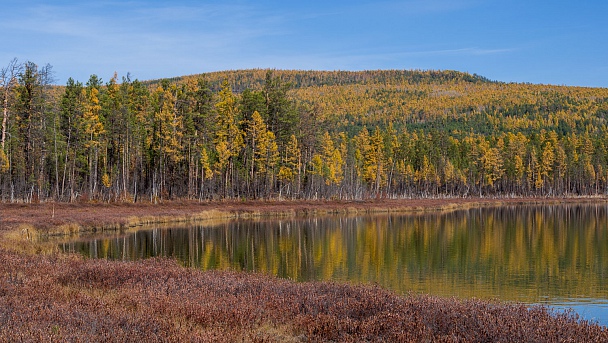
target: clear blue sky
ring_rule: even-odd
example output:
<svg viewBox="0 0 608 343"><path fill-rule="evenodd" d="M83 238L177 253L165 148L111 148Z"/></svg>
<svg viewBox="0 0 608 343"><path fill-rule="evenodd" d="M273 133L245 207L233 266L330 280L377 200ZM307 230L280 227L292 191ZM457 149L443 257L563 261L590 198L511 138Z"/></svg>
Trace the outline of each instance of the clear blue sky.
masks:
<svg viewBox="0 0 608 343"><path fill-rule="evenodd" d="M5 66L15 56L21 61L29 60L41 65L52 64L58 84L65 84L68 77L84 82L94 73L107 82L116 70L121 77L129 71L133 78L144 80L232 69L259 68L333 70L400 69L450 69L480 74L493 80L583 86L608 87L608 0L490 0L316 1L186 1L182 0L130 1L79 1L3 0L0 21L0 66Z"/></svg>

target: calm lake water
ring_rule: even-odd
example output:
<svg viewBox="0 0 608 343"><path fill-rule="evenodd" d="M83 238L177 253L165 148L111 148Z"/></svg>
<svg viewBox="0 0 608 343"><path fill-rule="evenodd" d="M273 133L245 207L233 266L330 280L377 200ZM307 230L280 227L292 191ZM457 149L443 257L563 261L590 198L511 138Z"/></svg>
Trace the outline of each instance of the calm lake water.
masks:
<svg viewBox="0 0 608 343"><path fill-rule="evenodd" d="M175 257L185 265L203 269L230 269L263 272L299 281L316 280L333 280L360 283L373 283L404 293L411 291L443 296L471 297L546 304L560 308L573 308L584 318L608 325L608 204L596 205L517 206L463 210L446 213L347 217L331 216L297 219L273 220L239 220L218 225L173 229L167 228L138 231L129 235L119 235L63 244L61 249L96 258L131 260L156 256Z"/></svg>

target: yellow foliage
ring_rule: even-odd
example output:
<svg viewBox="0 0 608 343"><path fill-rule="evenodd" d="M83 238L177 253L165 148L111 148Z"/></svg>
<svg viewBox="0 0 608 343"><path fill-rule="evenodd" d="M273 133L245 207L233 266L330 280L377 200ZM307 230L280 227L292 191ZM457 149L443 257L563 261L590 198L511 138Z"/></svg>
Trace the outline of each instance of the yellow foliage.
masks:
<svg viewBox="0 0 608 343"><path fill-rule="evenodd" d="M283 181L284 182L289 182L294 180L294 175L291 169L284 166L281 166L279 170L279 172L277 176L279 180Z"/></svg>
<svg viewBox="0 0 608 343"><path fill-rule="evenodd" d="M97 146L100 144L98 137L105 132L104 127L100 120L99 113L101 109L99 102L98 95L99 91L95 88L91 88L91 90L83 89L83 95L87 98L88 102L86 104L84 112L81 119L81 126L88 140L84 145L88 148L93 146Z"/></svg>
<svg viewBox="0 0 608 343"><path fill-rule="evenodd" d="M0 150L0 173L4 173L8 171L10 166L8 158L5 153L1 148Z"/></svg>
<svg viewBox="0 0 608 343"><path fill-rule="evenodd" d="M109 188L111 187L111 179L109 175L110 174L104 173L101 180L104 187Z"/></svg>
<svg viewBox="0 0 608 343"><path fill-rule="evenodd" d="M201 150L201 155L200 160L203 178L207 179L211 179L213 176L213 172L211 168L207 151L204 147Z"/></svg>

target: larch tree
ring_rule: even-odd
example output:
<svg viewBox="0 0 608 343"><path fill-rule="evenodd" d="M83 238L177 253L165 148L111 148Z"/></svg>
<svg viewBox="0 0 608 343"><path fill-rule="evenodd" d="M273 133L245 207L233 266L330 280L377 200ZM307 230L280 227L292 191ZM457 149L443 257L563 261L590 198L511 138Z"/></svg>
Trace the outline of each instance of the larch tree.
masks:
<svg viewBox="0 0 608 343"><path fill-rule="evenodd" d="M264 173L266 168L265 156L268 143L267 129L266 124L258 111L254 111L246 127L246 134L245 138L247 145L249 158L249 180L248 185L253 186L253 192L254 196L257 196L258 189L257 188L260 182L257 177L257 172Z"/></svg>
<svg viewBox="0 0 608 343"><path fill-rule="evenodd" d="M223 182L224 197L234 197L235 195L233 186L235 174L234 166L236 157L239 155L244 144L243 133L239 127L239 111L235 95L233 93L227 80L225 80L219 93L219 101L215 105L216 110L215 137L214 142L218 156L218 160L216 164L216 173L222 176Z"/></svg>
<svg viewBox="0 0 608 343"><path fill-rule="evenodd" d="M264 187L264 196L267 196L271 191L273 187L277 164L279 160L279 153L276 138L272 131L266 131L259 143L255 158L258 171L264 175L263 183Z"/></svg>
<svg viewBox="0 0 608 343"><path fill-rule="evenodd" d="M210 157L209 156L206 149L203 145L201 148L200 163L201 168L200 175L200 181L199 200L204 200L206 188L205 190L206 181L213 179L213 171L211 167Z"/></svg>
<svg viewBox="0 0 608 343"><path fill-rule="evenodd" d="M321 144L321 153L323 165L323 174L326 185L334 187L339 185L342 181L343 177L343 156L339 147L335 147L334 141L328 132L325 132L321 139L320 146Z"/></svg>
<svg viewBox="0 0 608 343"><path fill-rule="evenodd" d="M166 196L172 197L172 187L177 179L176 171L179 164L184 158L182 143L183 131L183 118L180 114L177 107L177 88L170 86L166 89L159 87L155 93L157 104L154 114L154 127L153 148L158 161L158 175L159 179L157 193L162 199Z"/></svg>
<svg viewBox="0 0 608 343"><path fill-rule="evenodd" d="M363 127L355 137L353 138L355 147L355 167L358 180L362 180L367 184L366 173L365 175L366 154L370 147L370 141L369 132L366 127Z"/></svg>
<svg viewBox="0 0 608 343"><path fill-rule="evenodd" d="M295 135L292 134L284 152L279 171L278 178L281 183L287 185L287 195L293 194L298 195L299 193L299 187L301 183L301 153L298 141Z"/></svg>
<svg viewBox="0 0 608 343"><path fill-rule="evenodd" d="M369 147L365 154L365 164L364 168L365 172L364 176L369 182L373 183L374 192L378 195L382 186L384 186L386 182L386 164L384 152L384 141L381 133L379 127L375 128L373 135L370 136Z"/></svg>
<svg viewBox="0 0 608 343"><path fill-rule="evenodd" d="M95 196L99 180L98 178L99 174L99 153L102 142L102 135L105 131L101 116L101 108L99 97L99 90L101 86L101 81L96 75L92 75L87 83L86 88L82 90L85 101L84 106L84 110L80 119L80 127L85 138L84 146L87 152L88 164L88 191L90 196Z"/></svg>
<svg viewBox="0 0 608 343"><path fill-rule="evenodd" d="M495 147L491 147L484 145L482 149L482 154L480 160L481 167L483 171L483 178L484 184L494 188L495 182L499 180L502 176L504 171L502 158L499 150Z"/></svg>
<svg viewBox="0 0 608 343"><path fill-rule="evenodd" d="M192 78L185 78L183 83L179 84L175 89L176 103L175 107L178 114L182 119L183 132L182 143L182 147L184 158L178 171L185 180L179 183L187 185L186 189L181 191L186 193L189 198L195 197L198 193L199 179L198 181L200 165L201 149L204 145L201 128L202 115L198 110L198 99L199 85L201 85L200 79Z"/></svg>

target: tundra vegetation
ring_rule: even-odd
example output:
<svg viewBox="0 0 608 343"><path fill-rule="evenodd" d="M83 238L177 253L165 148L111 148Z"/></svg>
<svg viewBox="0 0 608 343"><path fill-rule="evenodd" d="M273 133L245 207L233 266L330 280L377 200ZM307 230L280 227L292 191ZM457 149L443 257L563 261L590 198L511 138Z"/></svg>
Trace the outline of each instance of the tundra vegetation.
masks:
<svg viewBox="0 0 608 343"><path fill-rule="evenodd" d="M377 287L327 283L298 283L262 275L223 271L203 271L184 268L168 260L146 260L138 262L123 262L103 260L85 260L79 257L62 255L38 256L22 254L0 249L0 323L0 341L10 342L23 341L204 341L223 342L246 341L254 342L349 341L518 342L604 342L608 340L608 331L599 325L580 320L572 313L555 313L546 308L472 300L447 299L415 294L401 296Z"/></svg>

